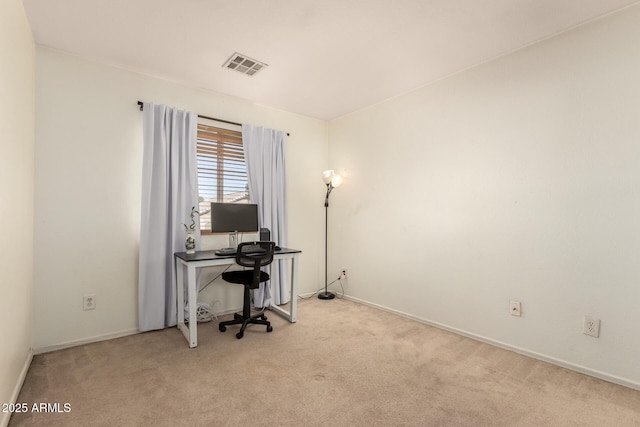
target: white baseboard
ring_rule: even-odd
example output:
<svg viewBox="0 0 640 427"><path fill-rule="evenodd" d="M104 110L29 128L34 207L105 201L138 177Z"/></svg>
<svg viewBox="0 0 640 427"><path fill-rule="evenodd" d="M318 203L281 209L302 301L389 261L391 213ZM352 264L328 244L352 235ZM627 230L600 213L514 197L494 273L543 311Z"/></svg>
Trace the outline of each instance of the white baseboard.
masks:
<svg viewBox="0 0 640 427"><path fill-rule="evenodd" d="M10 401L5 403L16 403L20 392L24 383L26 376L33 358L34 353L32 349L30 349L24 364L17 382L12 393ZM0 426L4 427L8 426L11 414L10 412L2 412L0 419Z"/></svg>
<svg viewBox="0 0 640 427"><path fill-rule="evenodd" d="M53 345L35 348L32 352L36 355L50 352L82 345L113 339L136 334L139 333L138 329L130 329L107 334L95 336Z"/></svg>
<svg viewBox="0 0 640 427"><path fill-rule="evenodd" d="M579 365L542 354L508 344L439 323L425 319L406 313L380 305L356 298L345 295L342 298L358 303L372 307L404 317L425 324L479 341L508 350L539 360L593 377L630 388L640 390L640 383L631 380L595 370Z"/></svg>
<svg viewBox="0 0 640 427"><path fill-rule="evenodd" d="M140 333L139 330L134 328L135 329L130 329L107 334L90 337L47 346L39 347L33 349L33 354L36 355L73 347L81 345L88 344L122 337ZM216 313L217 316L222 316L233 313L242 312L242 307L226 310Z"/></svg>

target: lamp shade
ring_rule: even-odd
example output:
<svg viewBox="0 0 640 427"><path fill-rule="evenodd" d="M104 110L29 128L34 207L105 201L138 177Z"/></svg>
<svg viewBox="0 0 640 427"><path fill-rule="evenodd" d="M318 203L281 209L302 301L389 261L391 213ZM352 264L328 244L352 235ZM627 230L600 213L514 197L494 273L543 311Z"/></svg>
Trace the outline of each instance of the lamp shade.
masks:
<svg viewBox="0 0 640 427"><path fill-rule="evenodd" d="M325 170L323 173L323 180L326 185L331 184L332 187L337 187L341 185L343 181L343 177L338 174L336 174L334 170Z"/></svg>
<svg viewBox="0 0 640 427"><path fill-rule="evenodd" d="M331 181L332 176L336 175L335 174L334 170L325 170L322 175L323 176L323 180L325 184L329 184Z"/></svg>

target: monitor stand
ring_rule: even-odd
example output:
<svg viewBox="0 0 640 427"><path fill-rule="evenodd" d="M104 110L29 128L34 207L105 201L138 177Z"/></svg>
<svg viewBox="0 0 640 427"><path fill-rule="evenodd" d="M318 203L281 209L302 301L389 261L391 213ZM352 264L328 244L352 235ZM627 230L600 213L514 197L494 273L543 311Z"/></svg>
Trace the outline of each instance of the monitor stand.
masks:
<svg viewBox="0 0 640 427"><path fill-rule="evenodd" d="M236 231L234 231L229 233L229 248L233 248L235 250L237 249L238 241L238 232Z"/></svg>

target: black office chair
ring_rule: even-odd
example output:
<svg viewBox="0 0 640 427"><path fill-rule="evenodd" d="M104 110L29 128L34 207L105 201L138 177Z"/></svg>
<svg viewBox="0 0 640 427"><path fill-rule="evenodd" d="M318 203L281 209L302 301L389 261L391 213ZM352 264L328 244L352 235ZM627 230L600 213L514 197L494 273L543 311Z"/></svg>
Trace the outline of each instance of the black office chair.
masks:
<svg viewBox="0 0 640 427"><path fill-rule="evenodd" d="M251 299L250 290L258 288L260 283L269 280L269 274L261 270L262 267L271 263L273 259L275 244L274 242L261 241L257 242L250 242L240 243L237 248L236 255L236 263L241 266L252 268L247 270L224 272L221 277L228 282L244 285L244 299L242 315L235 313L233 320L218 323L220 332L226 332L226 326L238 324L242 325L240 330L236 335L237 339L241 339L248 324L258 324L267 326L267 332L272 332L272 327L266 316L262 312L253 316L251 314Z"/></svg>

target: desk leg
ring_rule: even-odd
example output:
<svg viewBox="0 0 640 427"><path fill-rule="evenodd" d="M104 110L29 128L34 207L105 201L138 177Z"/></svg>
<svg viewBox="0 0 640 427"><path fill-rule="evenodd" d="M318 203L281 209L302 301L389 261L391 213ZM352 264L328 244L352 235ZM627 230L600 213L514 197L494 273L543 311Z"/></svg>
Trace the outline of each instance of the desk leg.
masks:
<svg viewBox="0 0 640 427"><path fill-rule="evenodd" d="M181 261L176 256L175 265L176 270L176 274L177 310L177 324L180 329L180 325L184 325L184 310L179 309L184 306L184 282L183 265Z"/></svg>
<svg viewBox="0 0 640 427"><path fill-rule="evenodd" d="M290 309L288 312L273 303L269 308L273 311L284 317L292 323L295 323L297 320L297 284L298 278L297 267L298 253L292 255L291 262L291 272L290 293L291 291L290 300Z"/></svg>
<svg viewBox="0 0 640 427"><path fill-rule="evenodd" d="M189 339L190 347L192 348L197 346L197 293L196 286L197 288L196 271L195 266L188 265L187 270L187 284L189 320Z"/></svg>
<svg viewBox="0 0 640 427"><path fill-rule="evenodd" d="M291 285L290 308L290 322L295 323L297 320L297 307L298 299L297 301L298 270L297 266L298 260L298 254L296 253L293 257L291 261L292 265L291 270Z"/></svg>
<svg viewBox="0 0 640 427"><path fill-rule="evenodd" d="M176 281L177 303L177 326L188 341L191 348L197 347L197 323L196 315L197 301L196 282L195 267L187 265L187 283L188 301L189 319L196 319L195 326L190 321L188 327L185 322L184 311L185 302L184 301L184 272L183 274L184 263L176 258ZM196 301L193 305L191 301Z"/></svg>

